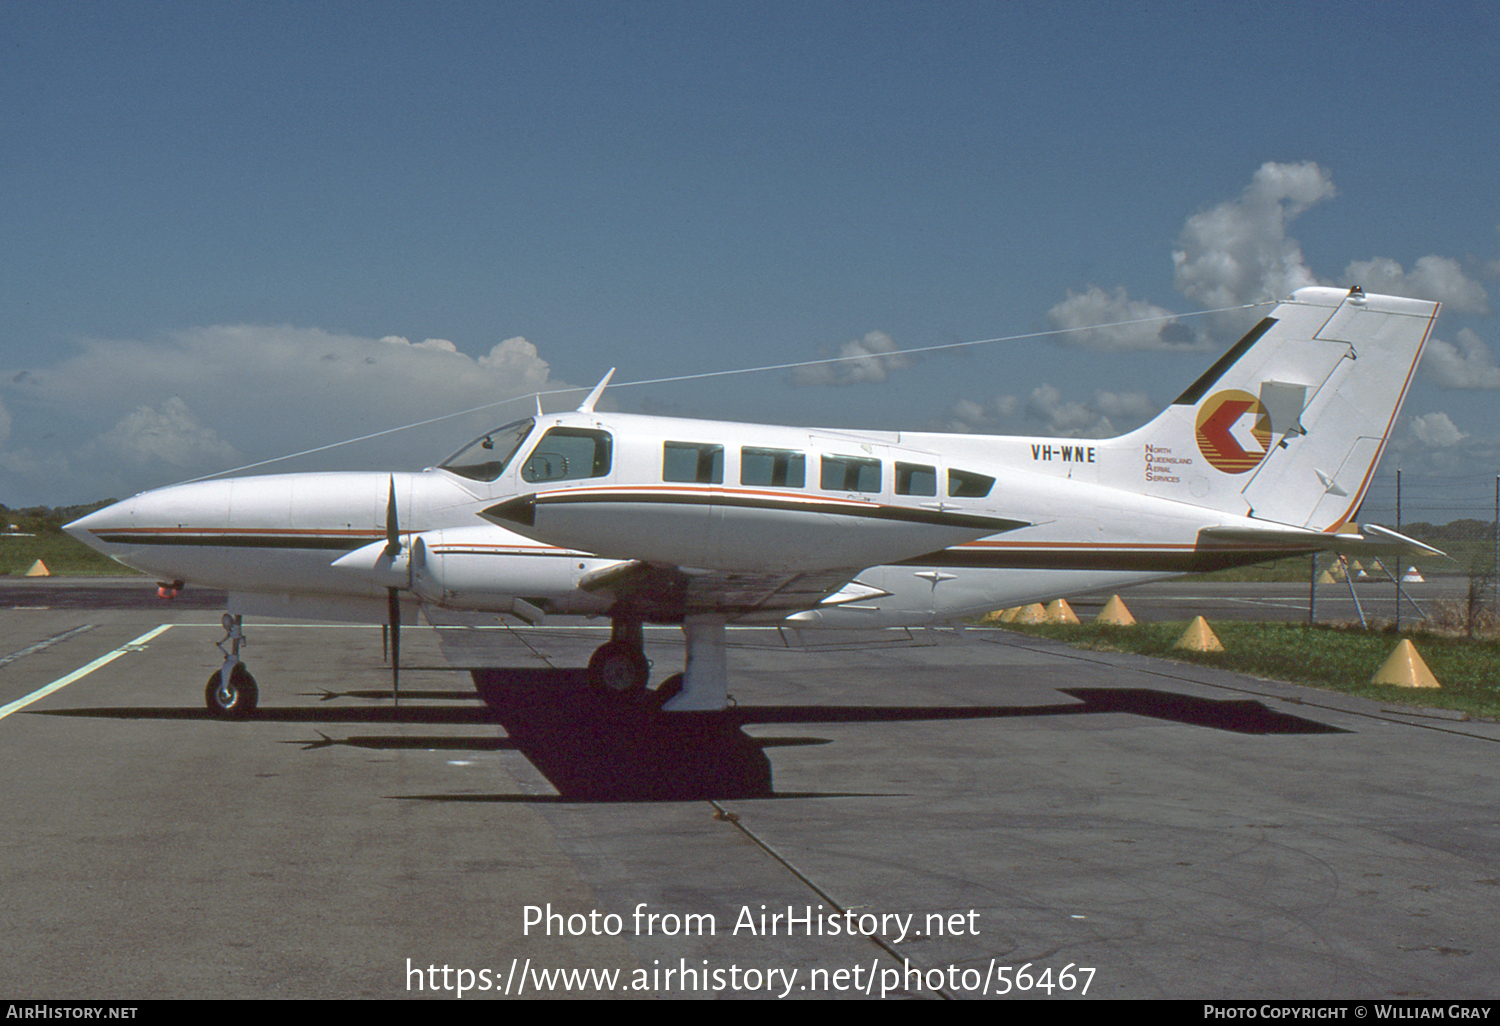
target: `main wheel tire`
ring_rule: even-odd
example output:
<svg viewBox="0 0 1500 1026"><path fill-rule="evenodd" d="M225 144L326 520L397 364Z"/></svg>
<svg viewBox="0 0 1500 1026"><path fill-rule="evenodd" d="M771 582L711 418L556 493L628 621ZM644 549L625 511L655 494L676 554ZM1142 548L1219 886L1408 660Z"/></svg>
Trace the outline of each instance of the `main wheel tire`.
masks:
<svg viewBox="0 0 1500 1026"><path fill-rule="evenodd" d="M614 695L637 692L645 688L649 680L650 664L640 649L626 642L613 641L605 644L595 651L588 664L587 675L590 686L599 692Z"/></svg>
<svg viewBox="0 0 1500 1026"><path fill-rule="evenodd" d="M237 664L231 672L228 686L222 686L220 672L216 671L209 677L205 693L207 708L219 718L239 720L249 718L255 711L258 701L258 688L254 679L242 664Z"/></svg>

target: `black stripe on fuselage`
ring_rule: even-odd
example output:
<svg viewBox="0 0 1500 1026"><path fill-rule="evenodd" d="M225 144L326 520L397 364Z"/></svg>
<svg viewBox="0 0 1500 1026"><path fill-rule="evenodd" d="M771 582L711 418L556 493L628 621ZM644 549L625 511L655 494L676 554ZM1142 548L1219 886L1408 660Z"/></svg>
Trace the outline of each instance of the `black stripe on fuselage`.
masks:
<svg viewBox="0 0 1500 1026"><path fill-rule="evenodd" d="M1023 569L1113 571L1179 573L1204 572L1248 565L1291 556L1308 555L1309 549L1270 550L1266 549L1238 550L1219 549L1191 550L1031 549L978 548L960 546L901 561L898 565L966 568L973 569Z"/></svg>
<svg viewBox="0 0 1500 1026"><path fill-rule="evenodd" d="M536 497L536 505L629 504L653 504L714 506L847 516L936 526L983 529L998 533L1030 525L1025 522L956 511L942 511L871 503L772 498L728 491L715 493L654 492L558 493Z"/></svg>
<svg viewBox="0 0 1500 1026"><path fill-rule="evenodd" d="M195 534L131 532L127 533L96 533L95 537L101 542L117 545L177 546L346 551L352 551L379 539L382 535L352 537L260 534Z"/></svg>

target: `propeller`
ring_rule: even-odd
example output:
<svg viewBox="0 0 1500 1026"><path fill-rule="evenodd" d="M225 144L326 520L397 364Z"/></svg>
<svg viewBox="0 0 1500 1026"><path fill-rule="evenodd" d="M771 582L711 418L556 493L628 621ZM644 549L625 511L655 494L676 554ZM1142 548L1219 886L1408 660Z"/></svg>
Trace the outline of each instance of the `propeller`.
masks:
<svg viewBox="0 0 1500 1026"><path fill-rule="evenodd" d="M390 649L393 689L393 705L399 706L400 624L399 588L390 585L387 589ZM393 474L390 480L390 487L386 515L386 543L383 553L393 559L402 552L402 546L399 535L399 520Z"/></svg>

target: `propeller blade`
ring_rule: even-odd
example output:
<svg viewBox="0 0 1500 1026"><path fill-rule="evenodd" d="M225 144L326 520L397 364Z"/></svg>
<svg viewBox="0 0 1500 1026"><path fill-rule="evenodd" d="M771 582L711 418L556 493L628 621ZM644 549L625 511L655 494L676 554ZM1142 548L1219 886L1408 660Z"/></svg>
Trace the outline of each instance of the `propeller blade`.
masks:
<svg viewBox="0 0 1500 1026"><path fill-rule="evenodd" d="M399 706L400 629L400 612L399 589L391 586L388 590L388 610L390 641L390 651L393 687L393 704Z"/></svg>
<svg viewBox="0 0 1500 1026"><path fill-rule="evenodd" d="M402 548L399 535L399 522L393 474L390 479L390 486L386 516L386 545L384 551L386 555L393 557L401 552Z"/></svg>

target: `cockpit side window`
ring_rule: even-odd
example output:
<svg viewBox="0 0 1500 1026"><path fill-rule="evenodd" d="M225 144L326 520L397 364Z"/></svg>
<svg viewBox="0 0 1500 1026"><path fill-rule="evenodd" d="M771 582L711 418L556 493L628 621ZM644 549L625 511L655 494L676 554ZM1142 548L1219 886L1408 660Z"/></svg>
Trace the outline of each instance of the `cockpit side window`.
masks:
<svg viewBox="0 0 1500 1026"><path fill-rule="evenodd" d="M612 464L612 436L607 432L582 428L554 427L543 436L522 466L521 477L529 483L581 479L609 475Z"/></svg>
<svg viewBox="0 0 1500 1026"><path fill-rule="evenodd" d="M493 482L501 475L534 426L534 420L529 418L500 427L471 443L439 465L442 469L474 481Z"/></svg>

